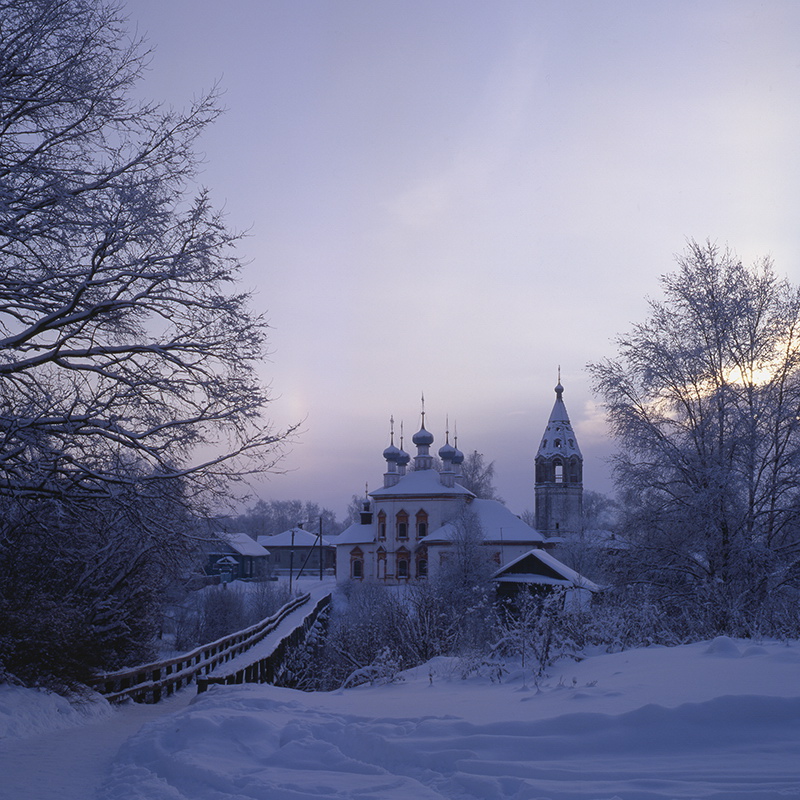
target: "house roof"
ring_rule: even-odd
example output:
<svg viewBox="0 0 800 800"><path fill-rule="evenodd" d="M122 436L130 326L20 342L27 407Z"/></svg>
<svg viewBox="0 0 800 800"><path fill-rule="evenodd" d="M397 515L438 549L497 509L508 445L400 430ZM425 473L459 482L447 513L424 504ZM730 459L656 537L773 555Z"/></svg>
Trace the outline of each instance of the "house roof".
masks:
<svg viewBox="0 0 800 800"><path fill-rule="evenodd" d="M309 547L319 544L318 535L312 532L296 527L274 535L263 535L258 537L258 542L260 545L272 548L285 547ZM330 547L334 546L332 542L326 538L322 536L322 544L326 547Z"/></svg>
<svg viewBox="0 0 800 800"><path fill-rule="evenodd" d="M502 567L492 576L493 580L500 582L531 583L569 586L583 588L593 592L600 591L600 587L596 584L573 570L545 551L540 549L532 549Z"/></svg>
<svg viewBox="0 0 800 800"><path fill-rule="evenodd" d="M221 536L222 540L232 548L236 552L244 556L253 556L258 557L269 556L269 551L255 541L247 533L231 533Z"/></svg>
<svg viewBox="0 0 800 800"><path fill-rule="evenodd" d="M481 527L484 541L508 544L529 543L537 546L545 541L545 537L538 531L532 528L516 516L504 505L494 500L475 499L468 506L468 510L474 513ZM426 543L450 543L460 530L458 520L451 520L435 530L426 539Z"/></svg>
<svg viewBox="0 0 800 800"><path fill-rule="evenodd" d="M394 486L380 488L370 493L371 497L379 499L383 498L417 496L473 497L473 493L464 487L457 483L452 487L447 487L442 483L439 472L434 469L414 470L401 478Z"/></svg>

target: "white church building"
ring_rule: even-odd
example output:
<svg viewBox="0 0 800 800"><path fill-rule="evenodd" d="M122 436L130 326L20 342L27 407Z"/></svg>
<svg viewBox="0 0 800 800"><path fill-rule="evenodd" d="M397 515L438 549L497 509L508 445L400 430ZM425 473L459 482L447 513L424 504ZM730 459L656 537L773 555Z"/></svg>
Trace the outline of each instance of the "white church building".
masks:
<svg viewBox="0 0 800 800"><path fill-rule="evenodd" d="M403 450L402 436L399 448L394 445L394 433L390 431L390 443L383 453L386 464L382 487L369 493L359 519L336 538L336 574L338 579L375 580L389 584L398 584L434 576L466 528L478 533L500 573L516 564L546 564L539 570L573 584L576 574L546 551L557 545L559 536L580 528L582 512L582 458L562 398L563 388L559 382L556 388L556 400L535 460L536 479L535 490L537 529L531 528L499 501L479 499L459 482L464 455L445 433L445 443L438 451L442 469L436 469L431 449L435 437L426 429L424 408L420 430L411 439L416 448L412 469L408 469L412 457ZM527 580L520 574L516 579Z"/></svg>

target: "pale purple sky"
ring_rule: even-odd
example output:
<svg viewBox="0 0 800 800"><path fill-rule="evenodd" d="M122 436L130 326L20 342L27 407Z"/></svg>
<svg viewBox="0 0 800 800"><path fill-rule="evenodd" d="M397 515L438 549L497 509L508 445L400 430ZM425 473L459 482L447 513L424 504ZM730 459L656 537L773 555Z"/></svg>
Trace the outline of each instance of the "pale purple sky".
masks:
<svg viewBox="0 0 800 800"><path fill-rule="evenodd" d="M404 420L408 438L419 426L419 396L425 391L428 428L443 444L446 413L457 422L461 450L477 449L496 462L497 488L515 514L533 506L533 457L553 403L557 366L561 364L564 398L585 457L585 488L610 490L602 412L592 398L584 364L614 354L613 338L646 315L645 296L658 294L658 277L671 269L688 236L730 244L746 262L771 254L779 271L800 282L800 2L715 0L663 1L481 0L127 0L130 21L156 50L141 92L178 107L219 80L227 112L201 140L207 163L202 179L235 228L250 230L239 251L250 263L243 277L272 325L272 357L262 372L276 394L271 413L278 427L305 418L304 431L284 465L290 472L258 488L263 498L315 500L342 514L352 494L381 485L389 416Z"/></svg>

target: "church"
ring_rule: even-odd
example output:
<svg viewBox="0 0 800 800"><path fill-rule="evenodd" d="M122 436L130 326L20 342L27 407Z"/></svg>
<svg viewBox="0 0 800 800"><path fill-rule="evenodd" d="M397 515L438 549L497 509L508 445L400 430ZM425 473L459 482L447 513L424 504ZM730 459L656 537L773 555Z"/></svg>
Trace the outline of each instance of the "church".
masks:
<svg viewBox="0 0 800 800"><path fill-rule="evenodd" d="M500 502L478 498L460 482L464 455L446 431L444 444L438 449L439 469L431 452L435 437L425 427L425 413L423 405L421 427L411 438L417 452L413 458L403 449L403 437L398 448L391 429L389 446L382 452L386 464L382 487L367 494L359 521L348 527L336 540L336 574L338 579L373 580L392 585L433 577L451 555L456 544L465 537L478 538L498 568L495 577L499 582L580 584L584 586L591 584L559 561L550 552L566 534L579 532L582 524L582 456L563 401L563 387L559 381L555 389L556 400L534 461L535 477L535 529L530 527Z"/></svg>

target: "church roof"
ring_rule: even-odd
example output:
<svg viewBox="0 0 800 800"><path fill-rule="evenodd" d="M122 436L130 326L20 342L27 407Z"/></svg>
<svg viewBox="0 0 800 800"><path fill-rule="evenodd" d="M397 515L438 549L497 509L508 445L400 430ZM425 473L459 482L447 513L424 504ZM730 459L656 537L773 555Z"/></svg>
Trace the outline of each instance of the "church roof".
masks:
<svg viewBox="0 0 800 800"><path fill-rule="evenodd" d="M474 514L481 528L484 541L506 544L530 543L532 545L542 544L546 539L540 532L532 528L511 512L507 507L495 500L475 499L468 505L468 510ZM451 520L432 532L425 540L428 544L444 543L452 541L459 531L459 526L457 520Z"/></svg>
<svg viewBox="0 0 800 800"><path fill-rule="evenodd" d="M370 524L363 525L359 523L353 523L338 536L337 535L335 545L340 545L365 544L374 542L376 533L374 526Z"/></svg>
<svg viewBox="0 0 800 800"><path fill-rule="evenodd" d="M466 497L474 497L473 493L464 487L458 484L452 487L448 487L443 484L438 471L434 469L425 469L423 470L415 470L403 476L392 486L380 488L370 493L371 497L376 498L429 496Z"/></svg>
<svg viewBox="0 0 800 800"><path fill-rule="evenodd" d="M549 457L561 455L567 458L573 456L582 457L562 396L564 389L560 382L555 386L556 399L538 451L538 456Z"/></svg>

